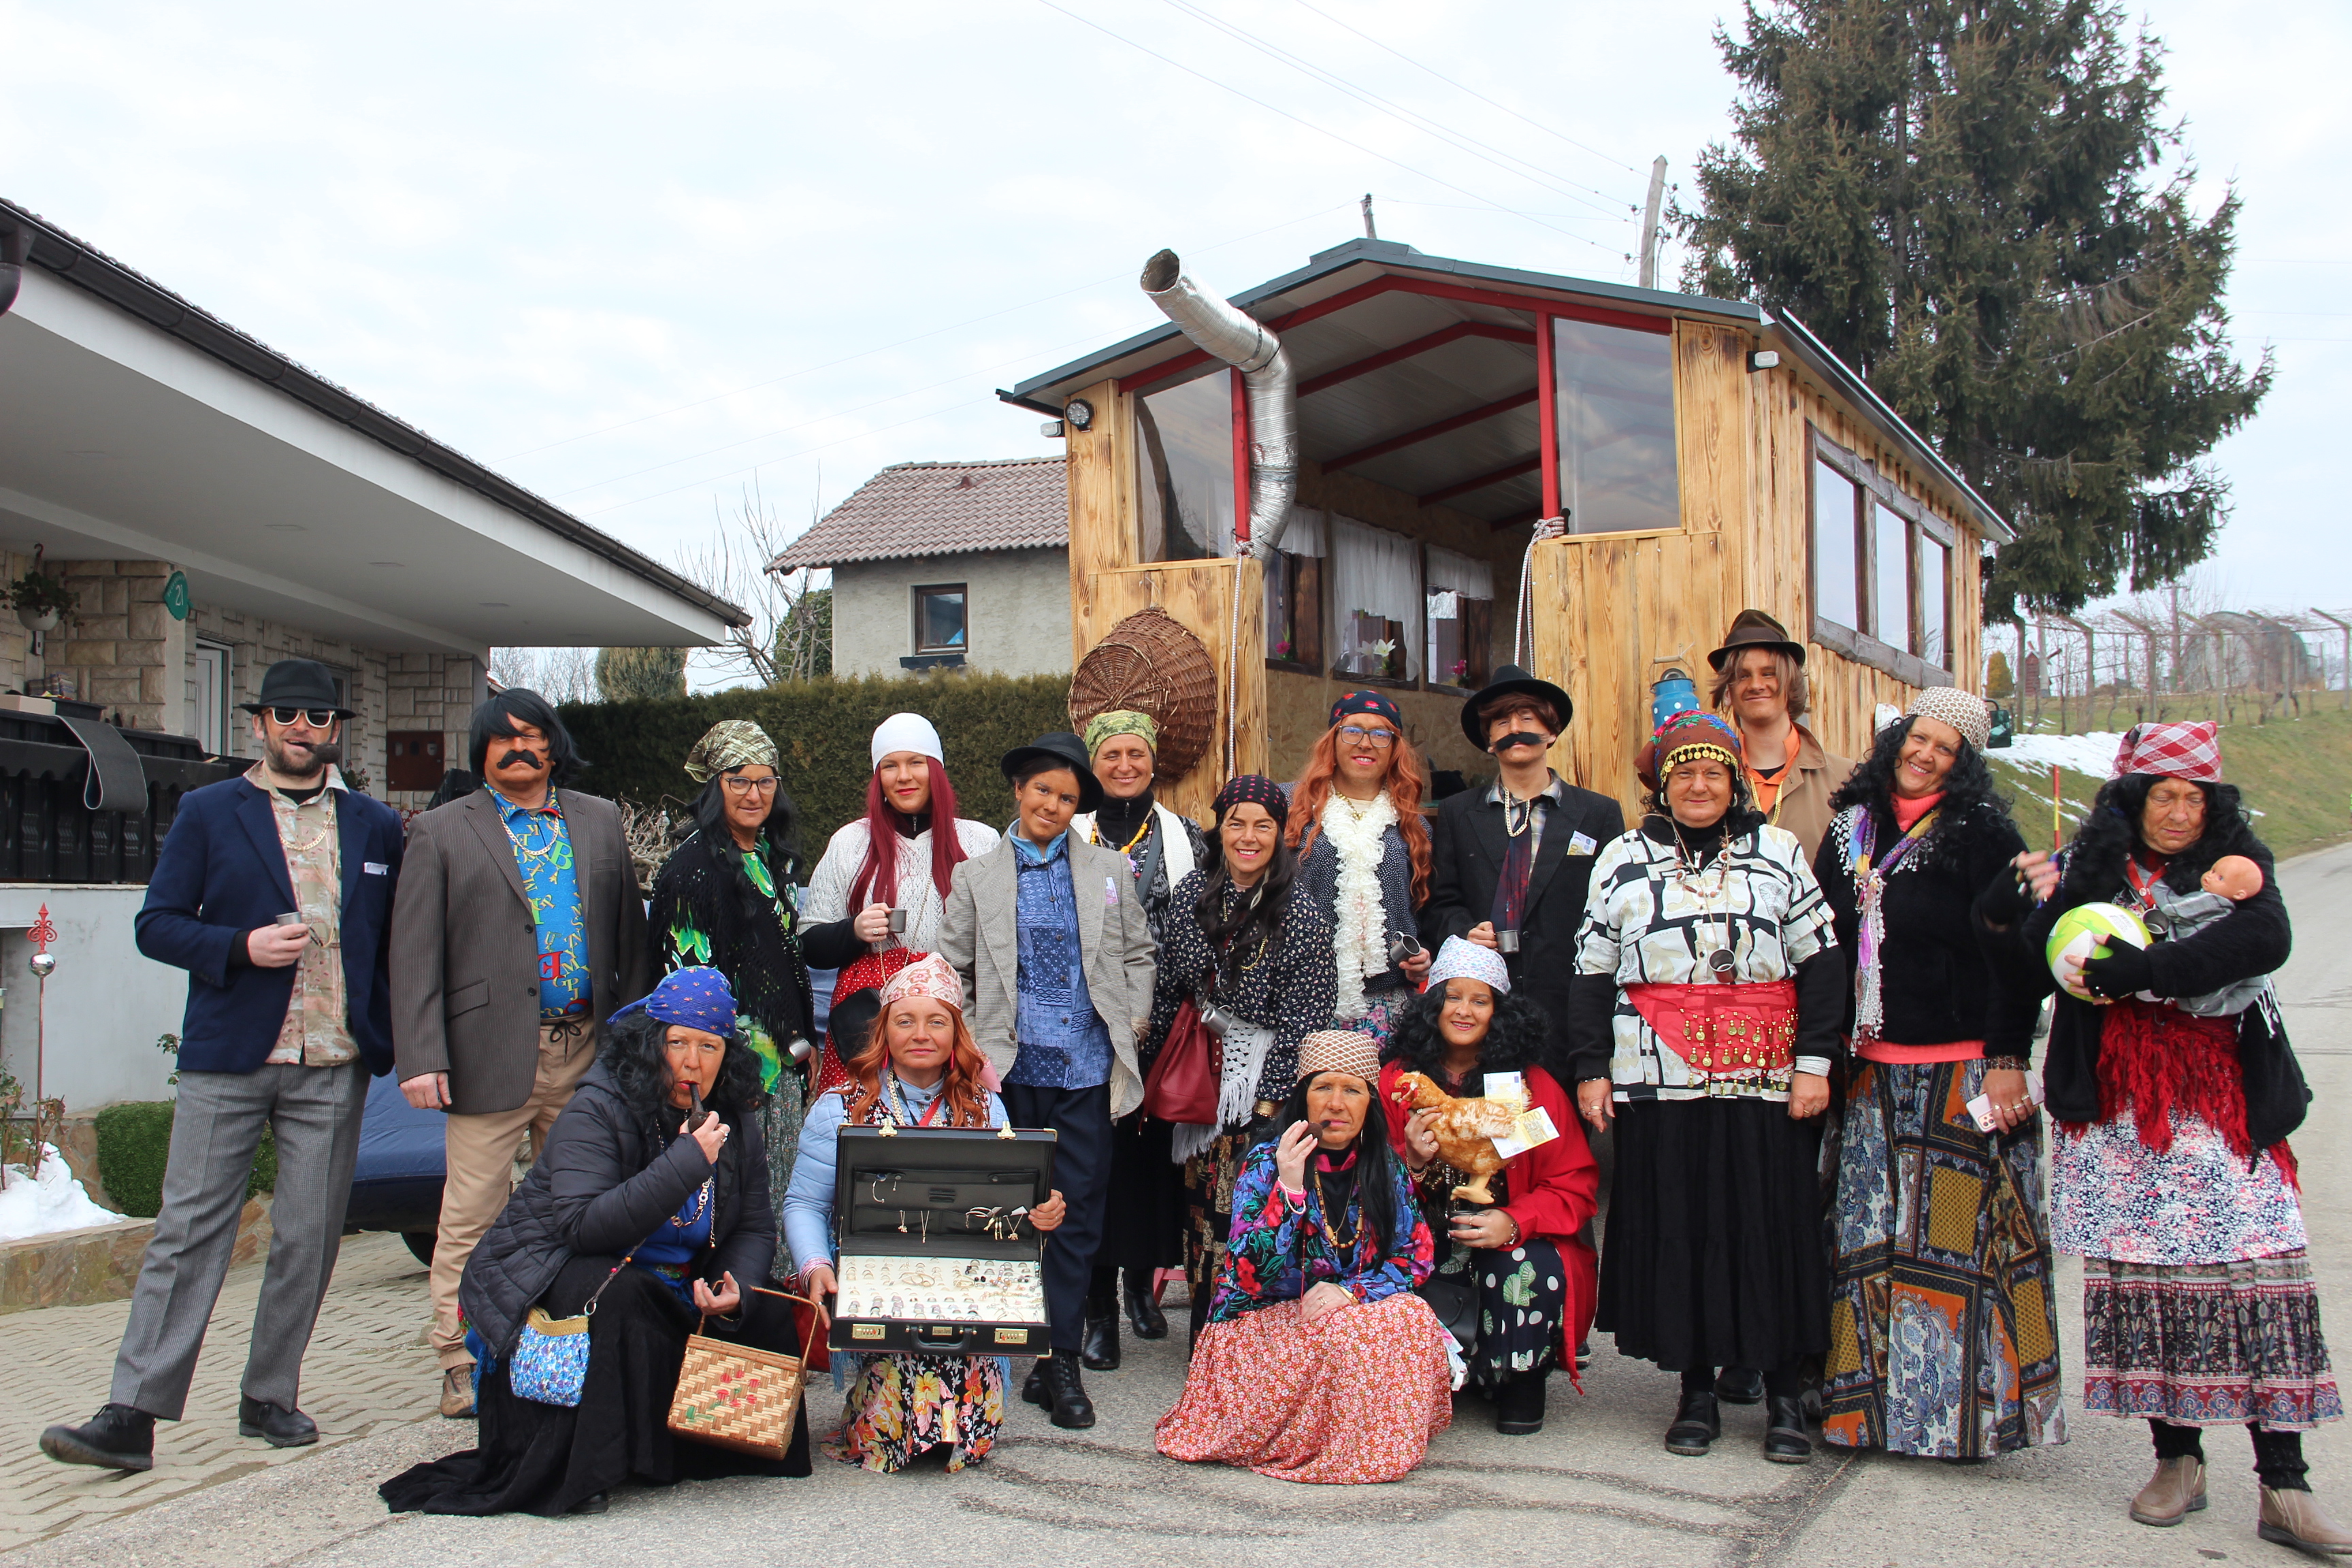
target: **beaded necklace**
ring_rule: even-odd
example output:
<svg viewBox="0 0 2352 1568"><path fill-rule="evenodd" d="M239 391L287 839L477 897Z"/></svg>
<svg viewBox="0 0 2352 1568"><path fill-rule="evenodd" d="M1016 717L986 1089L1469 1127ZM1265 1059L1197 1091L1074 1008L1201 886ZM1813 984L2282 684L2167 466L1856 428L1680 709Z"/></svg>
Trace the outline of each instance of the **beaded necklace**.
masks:
<svg viewBox="0 0 2352 1568"><path fill-rule="evenodd" d="M1337 1256L1344 1259L1353 1249L1363 1234L1364 1219L1361 1208L1356 1207L1354 1228L1344 1237L1340 1236L1331 1218L1331 1207L1323 1185L1321 1169L1312 1169L1309 1173L1314 1184L1318 1207L1322 1210L1322 1228L1326 1237Z"/></svg>

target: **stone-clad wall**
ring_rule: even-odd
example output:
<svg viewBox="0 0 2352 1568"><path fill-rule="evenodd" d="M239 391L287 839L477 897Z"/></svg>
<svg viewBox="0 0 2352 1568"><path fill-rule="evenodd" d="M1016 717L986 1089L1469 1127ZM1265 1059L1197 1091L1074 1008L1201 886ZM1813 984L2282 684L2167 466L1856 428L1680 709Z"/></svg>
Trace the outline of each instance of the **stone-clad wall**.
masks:
<svg viewBox="0 0 2352 1568"><path fill-rule="evenodd" d="M163 593L173 569L168 563L147 561L68 561L50 563L78 597L76 618L45 636L45 673L72 676L77 698L99 704L122 727L180 733L187 731L184 669L188 655L188 623L173 618L163 603Z"/></svg>

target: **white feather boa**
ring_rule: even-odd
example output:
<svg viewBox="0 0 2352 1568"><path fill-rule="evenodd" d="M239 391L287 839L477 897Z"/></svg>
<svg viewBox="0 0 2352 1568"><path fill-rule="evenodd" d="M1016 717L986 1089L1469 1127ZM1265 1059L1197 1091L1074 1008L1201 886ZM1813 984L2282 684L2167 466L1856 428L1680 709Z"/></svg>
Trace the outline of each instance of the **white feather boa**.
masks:
<svg viewBox="0 0 2352 1568"><path fill-rule="evenodd" d="M1338 858L1334 920L1337 959L1337 1020L1361 1018L1366 1009L1365 981L1389 970L1387 930L1379 874L1385 850L1385 835L1400 819L1388 792L1384 790L1360 811L1335 790L1328 798L1319 818L1319 831L1332 842Z"/></svg>

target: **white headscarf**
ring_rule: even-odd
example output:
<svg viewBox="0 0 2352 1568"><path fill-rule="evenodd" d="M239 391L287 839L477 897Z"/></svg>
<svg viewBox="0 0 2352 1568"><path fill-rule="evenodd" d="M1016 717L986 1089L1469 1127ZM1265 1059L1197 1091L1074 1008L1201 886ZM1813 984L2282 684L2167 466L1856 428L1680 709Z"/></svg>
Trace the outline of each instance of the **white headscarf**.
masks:
<svg viewBox="0 0 2352 1568"><path fill-rule="evenodd" d="M871 750L871 766L877 767L886 756L898 752L914 752L944 764L943 747L936 729L927 718L911 712L899 712L887 718L873 733Z"/></svg>

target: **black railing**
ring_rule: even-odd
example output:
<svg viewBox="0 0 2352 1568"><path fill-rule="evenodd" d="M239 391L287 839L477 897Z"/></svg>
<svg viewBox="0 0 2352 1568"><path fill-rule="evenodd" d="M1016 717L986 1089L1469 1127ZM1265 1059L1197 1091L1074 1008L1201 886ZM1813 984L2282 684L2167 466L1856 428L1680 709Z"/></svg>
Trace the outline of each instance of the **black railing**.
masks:
<svg viewBox="0 0 2352 1568"><path fill-rule="evenodd" d="M84 806L90 756L60 721L50 716L0 710L0 881L145 884L183 794L202 785L238 776L251 764L235 760L207 761L200 743L191 738L136 731L120 731L138 757L147 783L143 810L95 811Z"/></svg>

